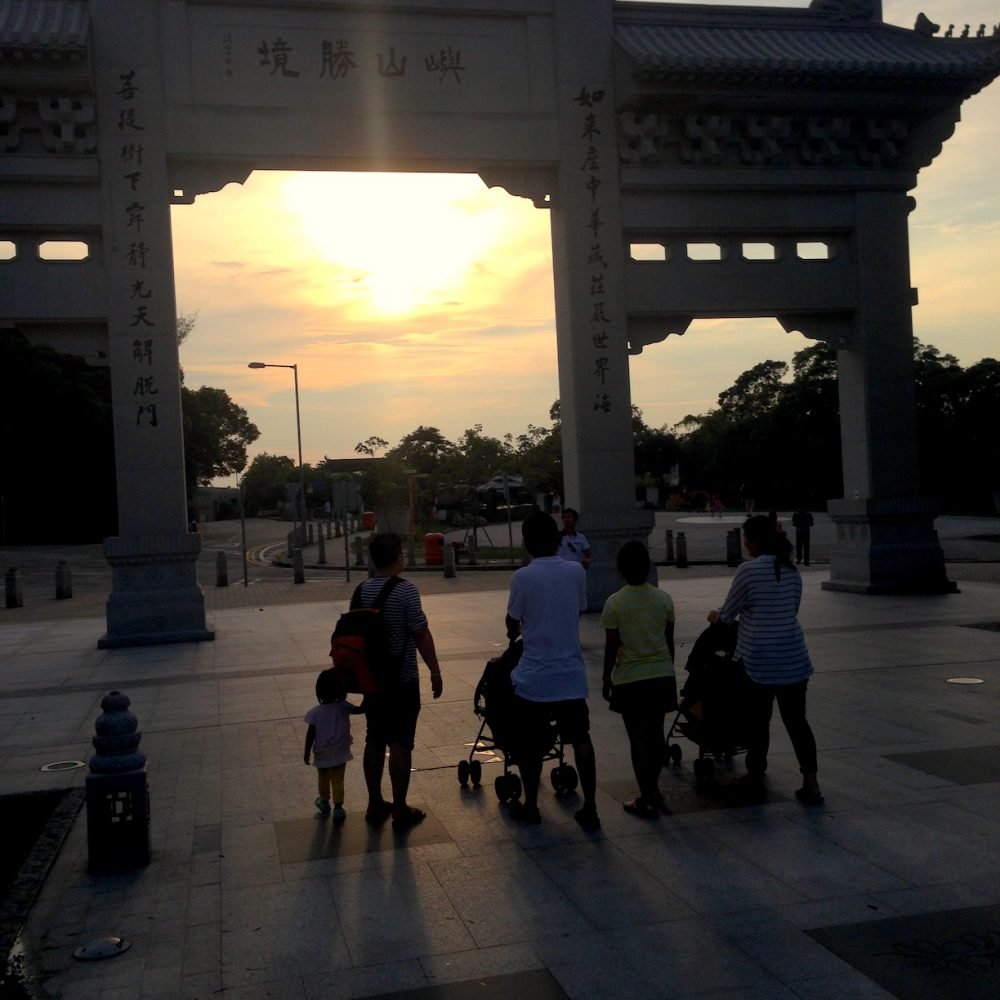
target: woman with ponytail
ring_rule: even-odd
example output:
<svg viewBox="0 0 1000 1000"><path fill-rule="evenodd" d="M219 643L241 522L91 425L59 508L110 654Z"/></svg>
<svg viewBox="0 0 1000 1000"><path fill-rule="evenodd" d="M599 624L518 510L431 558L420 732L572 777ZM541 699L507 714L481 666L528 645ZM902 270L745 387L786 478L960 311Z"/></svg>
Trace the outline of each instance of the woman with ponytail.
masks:
<svg viewBox="0 0 1000 1000"><path fill-rule="evenodd" d="M801 577L791 559L792 545L784 534L777 531L767 516L759 515L748 518L743 527L743 541L750 559L738 568L723 607L708 614L709 622L739 623L736 657L741 662L748 681L747 703L749 736L746 758L747 774L739 783L742 795L749 800L762 801L766 795L764 776L766 770L770 721L775 700L795 752L803 778L803 785L795 792L798 799L809 806L823 803L817 777L816 742L806 717L806 688L813 669L797 617L802 591Z"/></svg>

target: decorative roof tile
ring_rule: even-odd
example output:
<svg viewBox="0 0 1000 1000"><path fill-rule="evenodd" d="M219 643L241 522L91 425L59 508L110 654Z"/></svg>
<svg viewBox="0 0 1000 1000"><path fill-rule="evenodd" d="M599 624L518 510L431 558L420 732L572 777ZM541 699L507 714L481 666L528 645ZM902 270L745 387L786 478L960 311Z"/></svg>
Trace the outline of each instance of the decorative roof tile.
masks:
<svg viewBox="0 0 1000 1000"><path fill-rule="evenodd" d="M0 0L0 58L30 54L35 57L47 55L53 57L81 57L86 51L89 27L89 15L85 0Z"/></svg>
<svg viewBox="0 0 1000 1000"><path fill-rule="evenodd" d="M821 9L790 11L770 8L663 6L616 8L615 39L630 61L633 79L649 82L697 78L758 79L794 76L798 78L929 79L987 82L1000 72L1000 40L996 37L950 38L899 28L874 19L831 20Z"/></svg>

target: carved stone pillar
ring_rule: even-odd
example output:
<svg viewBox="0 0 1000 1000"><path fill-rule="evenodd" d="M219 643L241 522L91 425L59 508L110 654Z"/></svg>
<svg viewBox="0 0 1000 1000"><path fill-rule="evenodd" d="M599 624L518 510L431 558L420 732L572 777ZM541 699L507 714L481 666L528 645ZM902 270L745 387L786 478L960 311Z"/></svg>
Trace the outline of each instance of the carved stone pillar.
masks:
<svg viewBox="0 0 1000 1000"><path fill-rule="evenodd" d="M653 512L636 510L627 332L616 113L613 101L613 54L604 41L611 33L611 8L599 0L559 0L556 5L557 73L557 103L561 157L552 220L563 454L564 504L579 509L581 529L592 544L592 561L588 573L588 607L596 611L620 584L615 565L618 546L631 537L645 542L653 525Z"/></svg>

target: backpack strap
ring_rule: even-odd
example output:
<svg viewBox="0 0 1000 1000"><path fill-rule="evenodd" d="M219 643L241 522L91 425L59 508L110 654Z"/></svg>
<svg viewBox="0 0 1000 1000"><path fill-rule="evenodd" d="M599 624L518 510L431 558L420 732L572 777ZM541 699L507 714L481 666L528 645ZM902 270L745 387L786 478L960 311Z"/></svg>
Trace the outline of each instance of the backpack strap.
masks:
<svg viewBox="0 0 1000 1000"><path fill-rule="evenodd" d="M402 582L401 578L397 576L392 576L387 579L380 590L374 601L369 607L375 608L379 610L383 609L387 601L390 594L397 584ZM363 583L357 586L351 598L349 608L353 610L364 607L362 593Z"/></svg>

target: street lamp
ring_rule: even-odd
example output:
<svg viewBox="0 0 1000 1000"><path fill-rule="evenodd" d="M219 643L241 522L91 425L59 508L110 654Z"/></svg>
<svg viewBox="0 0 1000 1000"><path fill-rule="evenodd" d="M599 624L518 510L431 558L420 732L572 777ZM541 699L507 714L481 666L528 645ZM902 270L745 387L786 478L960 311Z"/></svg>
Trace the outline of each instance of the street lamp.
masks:
<svg viewBox="0 0 1000 1000"><path fill-rule="evenodd" d="M297 538L300 548L305 545L306 526L305 519L305 494L304 471L302 452L301 429L297 365L275 364L256 362L250 362L247 367L251 369L261 369L270 367L287 368L293 370L297 434L300 489L299 494L299 522L301 526L301 537ZM298 537L298 528L296 527L296 534Z"/></svg>

